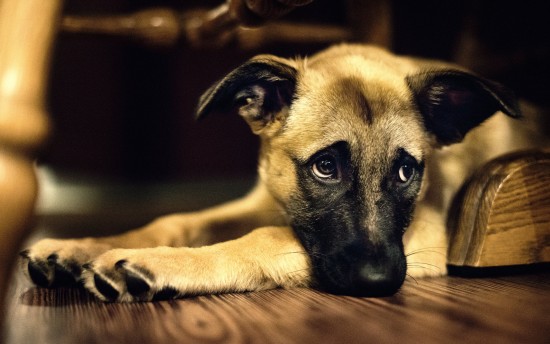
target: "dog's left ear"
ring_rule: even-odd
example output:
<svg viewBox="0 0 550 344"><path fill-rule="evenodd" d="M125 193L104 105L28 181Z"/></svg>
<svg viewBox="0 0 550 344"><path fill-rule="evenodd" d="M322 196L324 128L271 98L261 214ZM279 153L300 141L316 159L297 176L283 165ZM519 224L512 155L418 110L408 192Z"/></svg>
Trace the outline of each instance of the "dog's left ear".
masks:
<svg viewBox="0 0 550 344"><path fill-rule="evenodd" d="M244 118L254 133L258 134L271 124L281 120L281 116L285 115L285 108L290 106L295 89L297 70L292 66L292 61L270 55L258 55L231 72L224 78L213 85L201 96L195 115L200 119L211 113L222 112L220 113L236 112Z"/></svg>
<svg viewBox="0 0 550 344"><path fill-rule="evenodd" d="M408 84L414 95L416 102L421 113L427 130L435 135L439 143L445 145L462 141L467 132L478 125L498 111L501 111L511 117L520 118L521 114L514 93L499 84L462 71L446 70L444 71L432 71L406 77Z"/></svg>

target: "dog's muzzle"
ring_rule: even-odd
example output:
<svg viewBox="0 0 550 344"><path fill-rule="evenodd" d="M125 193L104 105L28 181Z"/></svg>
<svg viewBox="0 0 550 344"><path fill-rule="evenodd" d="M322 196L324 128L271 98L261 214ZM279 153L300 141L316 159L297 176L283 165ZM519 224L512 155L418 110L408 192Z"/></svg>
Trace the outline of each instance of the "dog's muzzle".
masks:
<svg viewBox="0 0 550 344"><path fill-rule="evenodd" d="M406 260L401 248L397 247L390 250L377 250L369 252L369 248L362 245L353 245L328 255L321 259L314 260L314 272L319 288L331 293L358 296L388 296L394 294L403 284L406 274Z"/></svg>

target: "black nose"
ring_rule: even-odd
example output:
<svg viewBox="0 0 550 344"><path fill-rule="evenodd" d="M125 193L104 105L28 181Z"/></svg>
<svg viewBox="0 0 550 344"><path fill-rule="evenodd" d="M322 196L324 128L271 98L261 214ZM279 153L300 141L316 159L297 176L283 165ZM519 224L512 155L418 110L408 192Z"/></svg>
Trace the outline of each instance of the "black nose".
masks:
<svg viewBox="0 0 550 344"><path fill-rule="evenodd" d="M353 288L360 296L388 296L394 294L403 284L405 277L405 269L399 265L387 264L375 264L367 263L359 269Z"/></svg>
<svg viewBox="0 0 550 344"><path fill-rule="evenodd" d="M406 263L402 262L391 262L375 263L371 262L349 265L339 265L325 266L326 269L318 275L318 280L320 288L331 293L343 295L373 297L390 296L397 292L402 285L404 281L406 273Z"/></svg>

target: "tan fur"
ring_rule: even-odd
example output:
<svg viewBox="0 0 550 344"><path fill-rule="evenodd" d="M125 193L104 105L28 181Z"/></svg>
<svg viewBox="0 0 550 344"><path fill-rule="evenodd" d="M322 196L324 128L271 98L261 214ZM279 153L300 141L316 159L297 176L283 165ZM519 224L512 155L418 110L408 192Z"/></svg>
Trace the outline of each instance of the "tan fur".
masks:
<svg viewBox="0 0 550 344"><path fill-rule="evenodd" d="M311 281L311 266L307 255L290 227L284 207L297 188L295 168L292 159L306 160L321 148L338 141L347 141L361 170L374 171L390 163L391 156L386 153L388 147L404 147L417 159L427 159L425 180L413 221L405 235L404 240L409 267L408 274L413 277L446 274L445 258L447 242L445 226L446 214L451 198L472 170L486 160L510 150L529 146L537 142L519 141L511 137L522 132L508 129L511 121L500 114L495 116L468 135L464 143L433 151L434 138L426 132L413 104L403 76L416 73L429 66L436 66L433 62L395 56L379 48L343 45L332 48L304 60L289 60L263 55L258 60L275 61L295 67L299 74L295 100L290 108L283 108L269 125L249 120L252 130L260 135L262 143L259 166L259 182L255 189L243 199L200 212L167 216L143 228L118 236L104 238L63 240L46 239L33 246L25 255L25 272L28 262L44 262L55 252L57 262L91 263L82 275L85 287L101 299L108 300L96 287L93 274L100 274L118 293L117 301L151 300L156 293L168 287L177 289L178 295L248 291L279 287L309 286ZM141 295L133 295L126 289L125 278L138 274L151 288ZM365 196L373 207L378 185L364 176L360 176L371 192Z"/></svg>

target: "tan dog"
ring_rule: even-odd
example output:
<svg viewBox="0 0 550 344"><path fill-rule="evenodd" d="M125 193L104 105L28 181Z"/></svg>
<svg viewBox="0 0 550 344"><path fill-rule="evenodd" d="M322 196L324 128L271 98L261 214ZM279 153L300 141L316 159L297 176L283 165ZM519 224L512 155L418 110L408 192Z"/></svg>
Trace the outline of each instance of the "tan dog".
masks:
<svg viewBox="0 0 550 344"><path fill-rule="evenodd" d="M510 130L511 120L502 114L488 118L498 111L515 118L521 117L513 94L499 85L444 63L395 56L379 48L355 45L342 45L331 48L308 59L291 60L265 55L255 57L226 76L203 95L198 108L199 118L211 113L238 112L261 139L258 183L252 192L242 199L205 211L163 217L144 227L119 236L68 240L44 239L22 253L25 270L37 285L47 287L70 285L78 281L99 298L108 301L142 301L196 294L251 291L280 287L312 286L333 293L373 296L392 294L400 288L407 274L413 277L446 274L446 214L451 198L474 167L495 156L515 148L530 146L520 130ZM446 146L462 141L467 133L483 122L461 145Z"/></svg>

